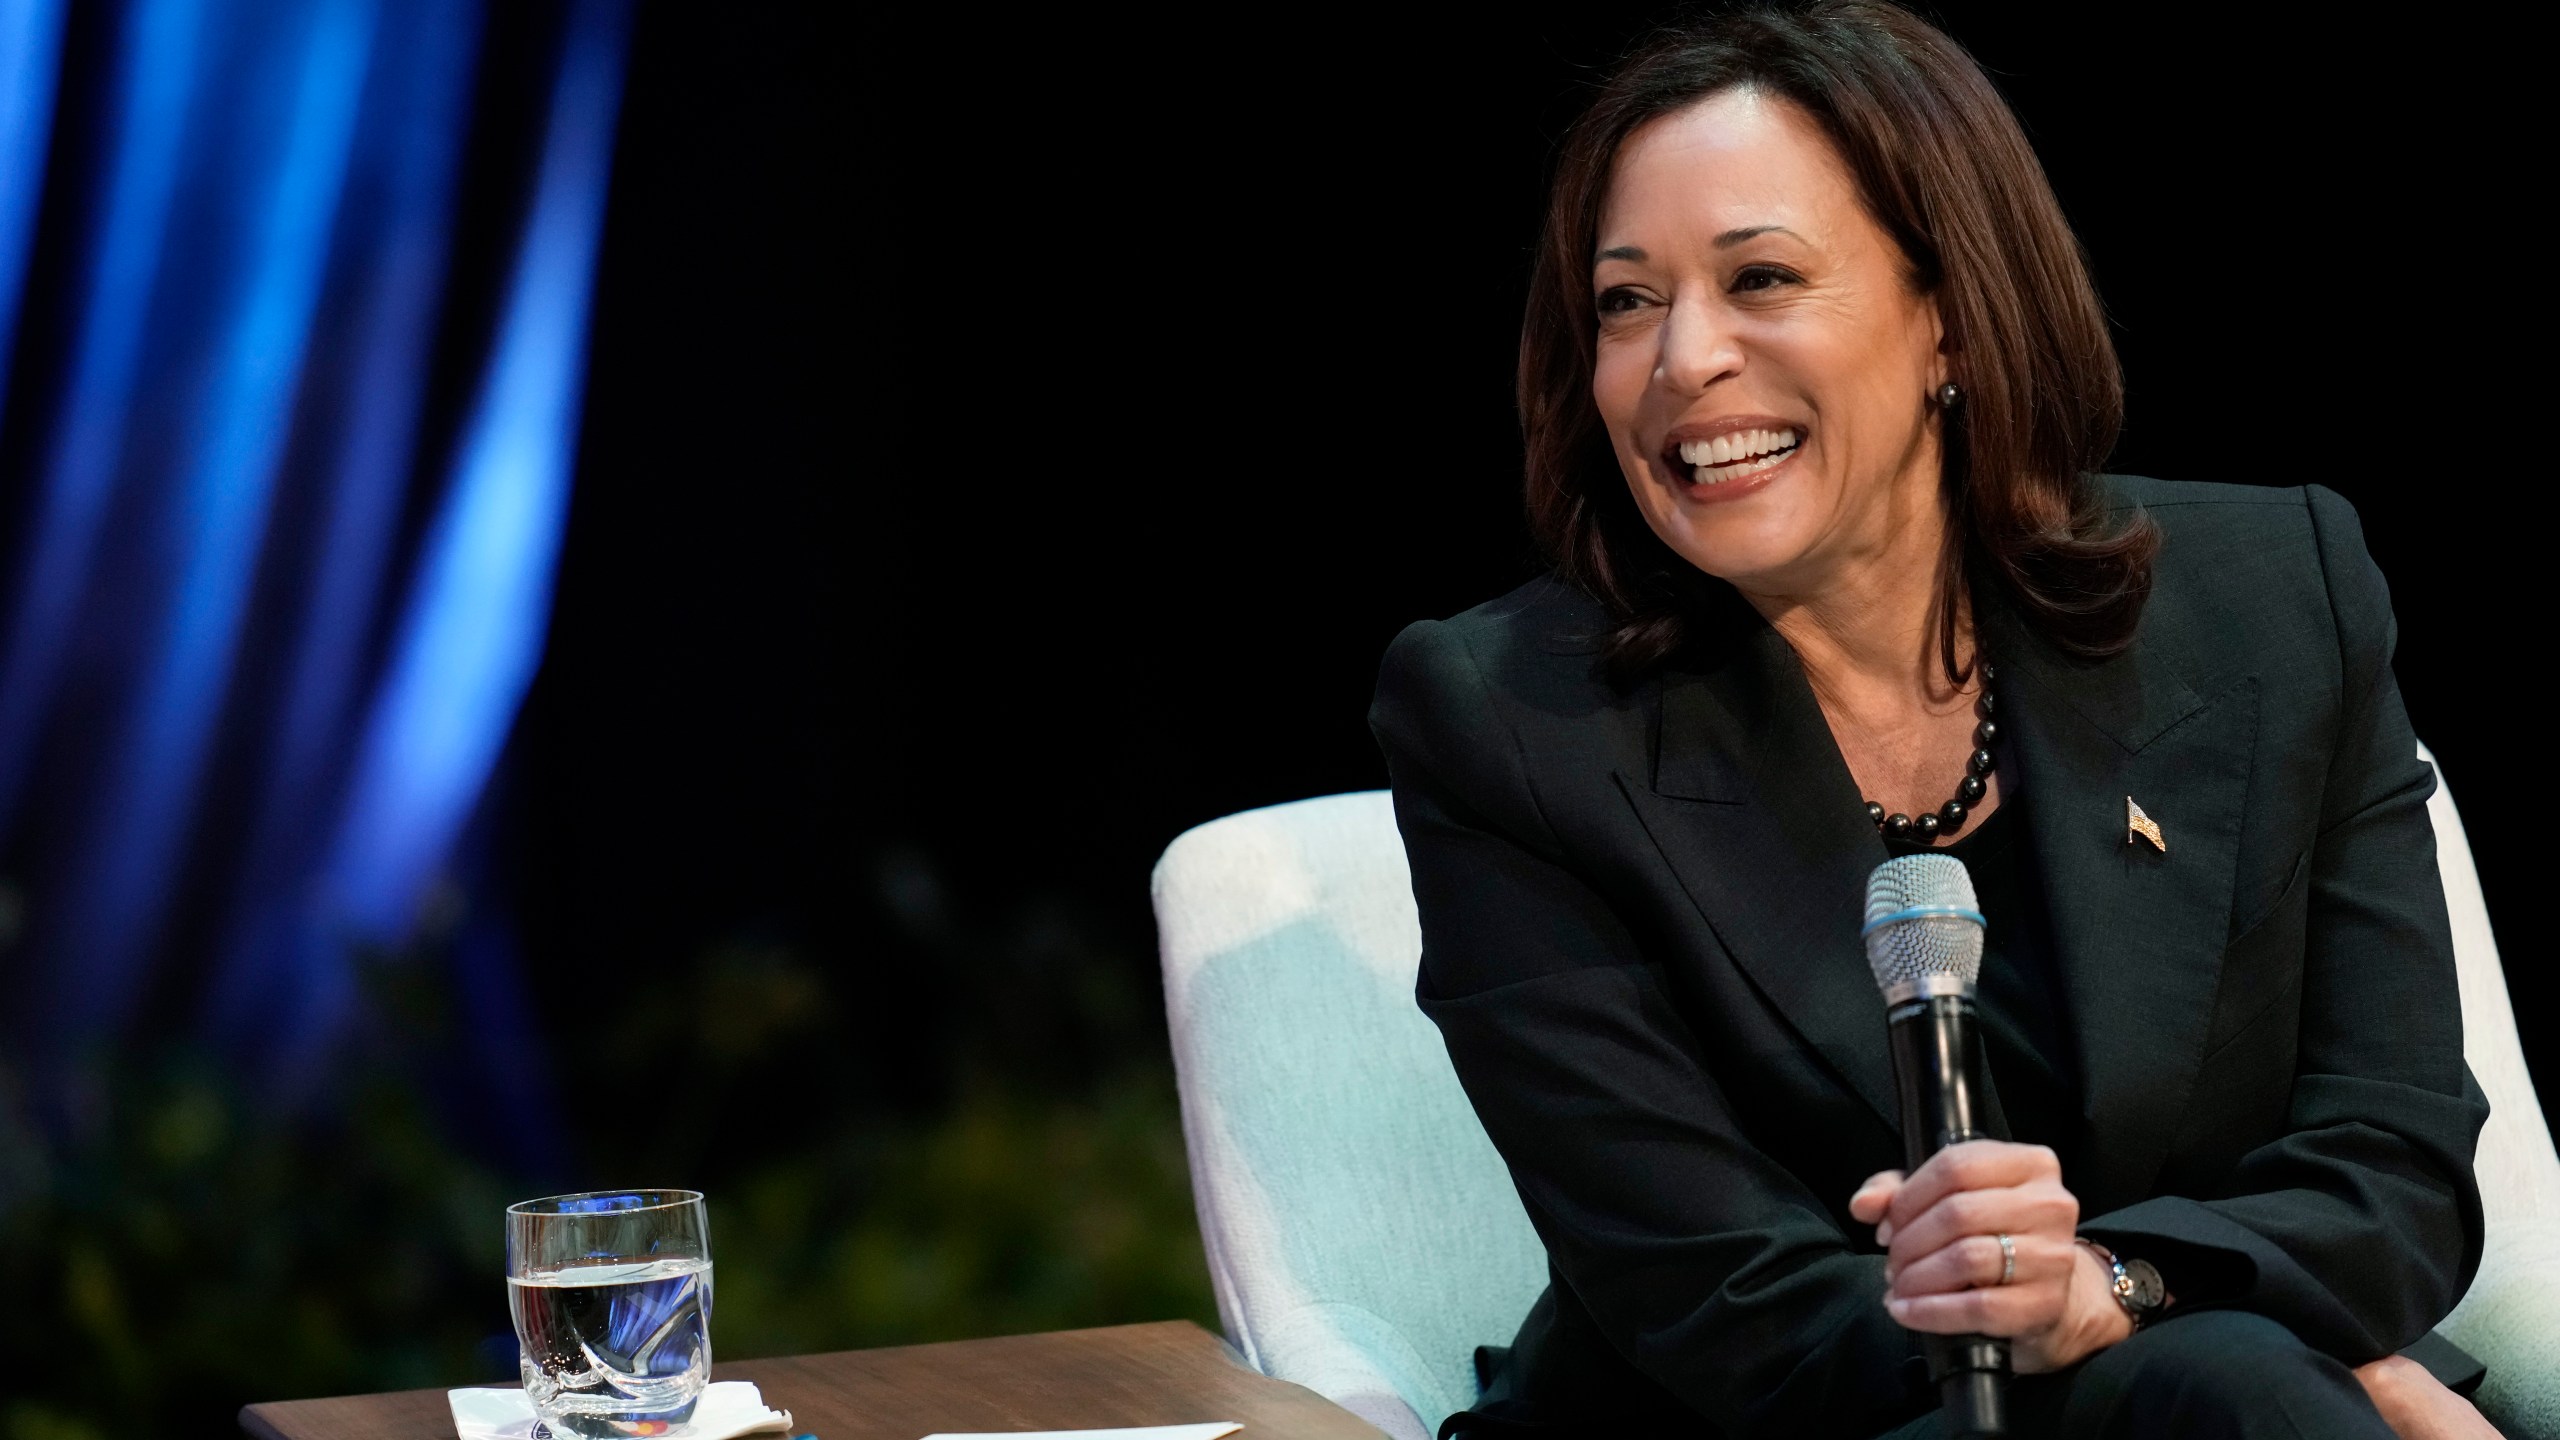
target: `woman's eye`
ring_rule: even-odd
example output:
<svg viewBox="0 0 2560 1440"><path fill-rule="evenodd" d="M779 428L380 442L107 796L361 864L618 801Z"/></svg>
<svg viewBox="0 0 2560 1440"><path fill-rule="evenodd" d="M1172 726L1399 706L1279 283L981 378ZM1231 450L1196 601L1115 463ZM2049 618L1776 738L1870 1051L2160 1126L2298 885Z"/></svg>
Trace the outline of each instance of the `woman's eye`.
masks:
<svg viewBox="0 0 2560 1440"><path fill-rule="evenodd" d="M1605 291L1595 299L1596 311L1603 316L1622 314L1639 307L1642 303L1642 297L1632 289L1618 287Z"/></svg>
<svg viewBox="0 0 2560 1440"><path fill-rule="evenodd" d="M1750 266L1737 273L1730 287L1736 292L1747 292L1771 289L1784 284L1795 283L1798 277L1787 271L1773 266Z"/></svg>

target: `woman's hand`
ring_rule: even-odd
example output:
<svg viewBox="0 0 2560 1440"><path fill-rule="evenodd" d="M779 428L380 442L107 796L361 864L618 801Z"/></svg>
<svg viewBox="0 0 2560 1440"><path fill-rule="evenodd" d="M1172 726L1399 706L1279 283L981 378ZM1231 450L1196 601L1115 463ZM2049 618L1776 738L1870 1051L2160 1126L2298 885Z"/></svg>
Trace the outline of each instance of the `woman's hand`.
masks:
<svg viewBox="0 0 2560 1440"><path fill-rule="evenodd" d="M2448 1389L2422 1366L2404 1356L2394 1355L2356 1368L2354 1374L2394 1432L2403 1440L2498 1440L2498 1433L2471 1403Z"/></svg>
<svg viewBox="0 0 2560 1440"><path fill-rule="evenodd" d="M2057 1156L2046 1147L1995 1141L1968 1141L1939 1152L1906 1179L1898 1170L1870 1177L1849 1201L1853 1217L1877 1227L1877 1241L1888 1248L1889 1312L1905 1327L1920 1332L1987 1335L2011 1340L2013 1369L2022 1374L2060 1369L2131 1334L2131 1320L2111 1293L2112 1272L2076 1239L2078 1200L2062 1185ZM2014 1251L2014 1271L2004 1285L2000 1233L2007 1233Z"/></svg>

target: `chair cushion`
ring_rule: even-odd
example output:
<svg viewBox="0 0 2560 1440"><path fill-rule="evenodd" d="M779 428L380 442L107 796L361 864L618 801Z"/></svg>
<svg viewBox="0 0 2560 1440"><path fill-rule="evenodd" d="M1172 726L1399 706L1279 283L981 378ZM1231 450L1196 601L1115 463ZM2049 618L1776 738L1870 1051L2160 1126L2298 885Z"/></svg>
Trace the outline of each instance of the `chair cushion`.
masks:
<svg viewBox="0 0 2560 1440"><path fill-rule="evenodd" d="M1343 1400L1362 1385L1383 1382L1412 1409L1417 1434L1475 1398L1474 1347L1507 1341L1546 1282L1545 1253L1454 1075L1439 1036L1411 999L1421 943L1405 858L1387 794L1371 792L1309 800L1224 818L1179 837L1160 861L1154 884L1171 1033L1199 1214L1226 1331L1255 1367Z"/></svg>

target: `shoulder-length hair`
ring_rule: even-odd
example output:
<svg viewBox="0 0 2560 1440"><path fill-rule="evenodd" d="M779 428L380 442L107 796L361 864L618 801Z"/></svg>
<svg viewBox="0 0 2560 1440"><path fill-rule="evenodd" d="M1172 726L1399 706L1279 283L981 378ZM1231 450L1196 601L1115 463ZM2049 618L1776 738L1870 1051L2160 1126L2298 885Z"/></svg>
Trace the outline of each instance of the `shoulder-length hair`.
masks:
<svg viewBox="0 0 2560 1440"><path fill-rule="evenodd" d="M1637 128L1729 89L1746 86L1796 104L1823 128L1850 171L1868 212L1898 244L1914 284L1936 299L1964 395L1948 419L1944 468L1949 532L1933 606L1938 648L1950 679L1962 684L1956 644L1967 585L2000 584L2030 626L2067 653L2098 659L2128 647L2149 591L2158 532L2145 514L2114 519L2095 473L2113 446L2122 416L2122 374L2082 252L2016 119L1975 62L1948 36L1907 12L1876 0L1827 0L1803 9L1753 9L1680 24L1651 38L1612 74L1564 138L1533 270L1517 371L1531 530L1551 565L1605 604L1615 623L1603 638L1603 669L1623 684L1683 649L1692 637L1698 575L1643 522L1605 433L1591 393L1597 325L1590 279L1601 211L1619 150Z"/></svg>

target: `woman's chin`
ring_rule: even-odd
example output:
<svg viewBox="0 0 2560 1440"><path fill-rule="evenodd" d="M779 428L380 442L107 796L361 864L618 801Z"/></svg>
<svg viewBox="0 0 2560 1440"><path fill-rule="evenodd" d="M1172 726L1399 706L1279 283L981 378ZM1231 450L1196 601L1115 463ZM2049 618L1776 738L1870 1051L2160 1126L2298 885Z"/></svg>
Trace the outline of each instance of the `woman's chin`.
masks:
<svg viewBox="0 0 2560 1440"><path fill-rule="evenodd" d="M1689 536L1673 545L1674 550L1699 571L1730 584L1747 595L1780 595L1801 593L1807 588L1811 546L1779 543L1773 537Z"/></svg>
<svg viewBox="0 0 2560 1440"><path fill-rule="evenodd" d="M1678 555L1700 571L1749 591L1788 588L1788 581L1801 579L1816 550L1819 526L1800 523L1792 506L1773 504L1737 508L1674 506L1669 513L1650 516L1655 533Z"/></svg>

